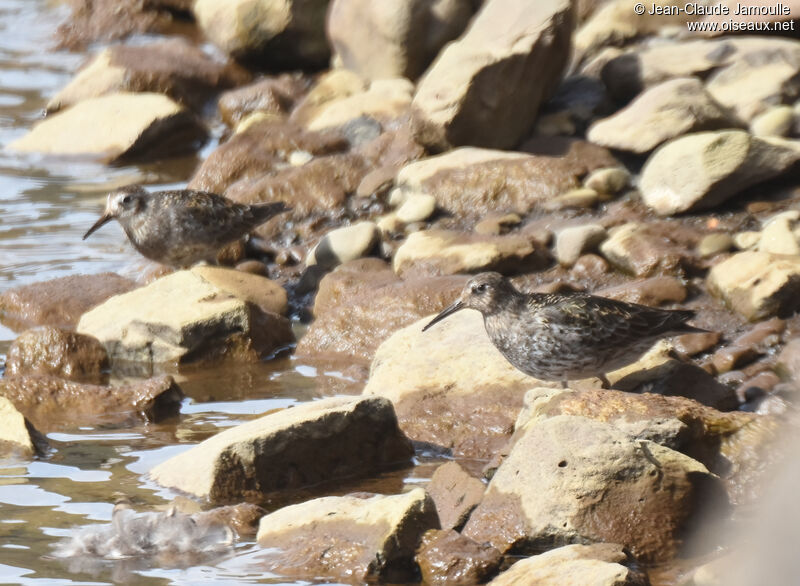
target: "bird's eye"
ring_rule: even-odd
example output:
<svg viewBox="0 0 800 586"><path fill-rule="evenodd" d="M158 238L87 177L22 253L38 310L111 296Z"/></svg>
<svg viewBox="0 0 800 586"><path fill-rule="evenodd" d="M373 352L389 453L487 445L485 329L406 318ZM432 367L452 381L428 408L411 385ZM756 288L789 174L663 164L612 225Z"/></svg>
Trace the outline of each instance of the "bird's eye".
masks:
<svg viewBox="0 0 800 586"><path fill-rule="evenodd" d="M476 284L472 286L472 292L475 294L480 294L484 293L487 289L487 284L485 283L479 283L481 284Z"/></svg>
<svg viewBox="0 0 800 586"><path fill-rule="evenodd" d="M131 195L127 195L122 198L121 202L123 205L127 205L131 203L133 199Z"/></svg>

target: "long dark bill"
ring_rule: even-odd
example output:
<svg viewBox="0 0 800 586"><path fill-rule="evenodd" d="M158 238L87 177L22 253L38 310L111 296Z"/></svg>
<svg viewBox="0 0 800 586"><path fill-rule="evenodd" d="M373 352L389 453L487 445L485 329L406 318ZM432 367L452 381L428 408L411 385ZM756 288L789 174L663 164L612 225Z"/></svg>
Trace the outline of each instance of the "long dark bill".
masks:
<svg viewBox="0 0 800 586"><path fill-rule="evenodd" d="M422 331L424 332L435 324L452 314L464 308L463 302L460 300L458 300L446 308L431 320L428 324L423 327Z"/></svg>
<svg viewBox="0 0 800 586"><path fill-rule="evenodd" d="M86 232L82 239L84 240L101 227L113 219L113 216L106 214L100 217L96 223Z"/></svg>

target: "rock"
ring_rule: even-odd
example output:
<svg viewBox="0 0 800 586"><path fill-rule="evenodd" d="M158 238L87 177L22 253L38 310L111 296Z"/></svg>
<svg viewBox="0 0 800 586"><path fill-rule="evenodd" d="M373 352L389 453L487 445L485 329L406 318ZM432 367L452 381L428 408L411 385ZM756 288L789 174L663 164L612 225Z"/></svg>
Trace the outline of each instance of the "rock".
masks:
<svg viewBox="0 0 800 586"><path fill-rule="evenodd" d="M522 220L519 215L512 213L508 214L492 214L475 224L474 230L477 234L486 235L500 235L506 233L511 229L519 225Z"/></svg>
<svg viewBox="0 0 800 586"><path fill-rule="evenodd" d="M290 74L283 74L275 77L268 77L247 85L222 93L218 100L217 106L223 121L229 126L234 127L240 122L254 113L261 113L282 117L288 115L292 108L305 93L308 82L299 76Z"/></svg>
<svg viewBox="0 0 800 586"><path fill-rule="evenodd" d="M542 383L521 373L508 363L489 340L478 312L464 311L453 315L430 330L423 333L422 328L431 318L426 317L396 332L379 346L370 368L370 377L362 393L389 398L395 406L402 430L413 440L434 444L451 450L454 456L487 459L502 450L510 436L526 390Z"/></svg>
<svg viewBox="0 0 800 586"><path fill-rule="evenodd" d="M4 396L0 396L0 454L5 459L16 456L29 459L41 451L37 444L42 445L43 438L14 406L12 402Z"/></svg>
<svg viewBox="0 0 800 586"><path fill-rule="evenodd" d="M745 231L736 233L733 237L734 244L738 249L743 250L753 249L757 247L761 237L761 233L756 231Z"/></svg>
<svg viewBox="0 0 800 586"><path fill-rule="evenodd" d="M496 271L507 274L541 269L549 264L549 254L530 239L520 235L490 236L437 229L428 229L410 234L404 243L397 249L393 261L393 268L398 275L403 276L414 273L440 275L463 273L476 273L484 271Z"/></svg>
<svg viewBox="0 0 800 586"><path fill-rule="evenodd" d="M277 411L221 432L157 466L150 471L151 478L159 484L216 502L311 486L327 480L364 476L408 460L414 454L410 443L400 431L391 403L381 398L332 397Z"/></svg>
<svg viewBox="0 0 800 586"><path fill-rule="evenodd" d="M217 507L207 511L201 511L195 512L192 516L196 523L201 524L224 524L234 531L239 536L255 537L260 519L267 512L261 507L251 503L240 503L240 504ZM194 504L196 501L188 501Z"/></svg>
<svg viewBox="0 0 800 586"><path fill-rule="evenodd" d="M483 482L471 476L455 461L450 461L438 467L434 472L426 489L434 502L442 530L452 529L460 530L466 522L471 512L481 502L485 489Z"/></svg>
<svg viewBox="0 0 800 586"><path fill-rule="evenodd" d="M591 250L605 239L607 235L605 228L598 224L587 224L579 226L569 227L562 230L556 234L556 241L554 253L557 261L562 265L567 266L572 266L583 253Z"/></svg>
<svg viewBox="0 0 800 586"><path fill-rule="evenodd" d="M623 167L611 167L593 170L584 181L585 187L589 188L600 194L617 195L629 184L631 176L629 171Z"/></svg>
<svg viewBox="0 0 800 586"><path fill-rule="evenodd" d="M569 58L574 12L570 3L562 0L550 0L535 5L517 0L491 0L486 2L473 19L467 31L456 41L445 47L418 84L413 106L419 124L421 143L442 150L462 145L472 145L496 148L512 148L531 130L541 104L554 93ZM510 78L518 82L506 83Z"/></svg>
<svg viewBox="0 0 800 586"><path fill-rule="evenodd" d="M772 107L755 117L750 124L750 130L753 135L760 136L771 136L784 137L791 134L794 123L794 112L792 107L787 105L780 105Z"/></svg>
<svg viewBox="0 0 800 586"><path fill-rule="evenodd" d="M789 340L778 355L777 362L775 369L782 379L792 381L796 381L800 380L800 337L796 337Z"/></svg>
<svg viewBox="0 0 800 586"><path fill-rule="evenodd" d="M788 217L785 216L781 217L777 217L766 223L761 233L757 246L757 250L768 253L783 255L800 255L800 245L792 229L791 223L794 222Z"/></svg>
<svg viewBox="0 0 800 586"><path fill-rule="evenodd" d="M317 264L325 269L330 270L341 264L367 256L374 252L380 241L380 230L375 223L366 221L335 229L327 233L309 253L306 260L308 266Z"/></svg>
<svg viewBox="0 0 800 586"><path fill-rule="evenodd" d="M175 416L179 411L183 393L171 376L162 376L119 386L104 386L80 383L46 375L22 375L0 379L0 395L4 396L39 429L44 432L61 429L74 429L82 423L94 425L121 424L142 419L155 422Z"/></svg>
<svg viewBox="0 0 800 586"><path fill-rule="evenodd" d="M344 67L357 73L366 79L382 79L396 77L415 79L424 71L445 43L458 37L466 26L473 12L473 4L467 0L439 0L432 2L421 0L376 3L362 0L335 0L330 7L327 24L327 32L334 50L341 59Z"/></svg>
<svg viewBox="0 0 800 586"><path fill-rule="evenodd" d="M483 544L479 544L463 536L452 530L431 530L424 534L416 559L419 564L424 584L433 585L469 585L485 583L498 569L502 560L501 554L493 547Z"/></svg>
<svg viewBox="0 0 800 586"><path fill-rule="evenodd" d="M619 164L606 149L578 140L552 138L548 140L550 151L540 142L530 142L523 146L536 152L532 154L465 147L407 164L397 174L396 185L402 192L432 194L436 199L437 207L457 217L482 219L490 213L503 213L514 212L525 215L541 203L572 189L580 187L585 176L595 169L615 166Z"/></svg>
<svg viewBox="0 0 800 586"><path fill-rule="evenodd" d="M113 296L130 291L137 286L134 282L113 273L103 273L92 275L74 275L31 284L9 289L0 294L0 314L3 324L16 331L20 331L38 325L48 325L62 328L71 329L75 327L82 314Z"/></svg>
<svg viewBox="0 0 800 586"><path fill-rule="evenodd" d="M116 296L82 316L77 328L79 332L96 337L106 348L112 361L154 363L181 363L203 360L228 359L244 361L258 361L295 341L289 320L271 311L286 308L285 294L280 287L261 277L214 267L203 267L198 269L174 272L132 292ZM255 303L264 303L267 307L261 307Z"/></svg>
<svg viewBox="0 0 800 586"><path fill-rule="evenodd" d="M315 0L304 2L293 0L231 0L222 4L214 0L195 0L193 12L199 26L208 39L221 49L237 59L269 69L280 70L325 67L331 54L325 37L325 16L328 0Z"/></svg>
<svg viewBox="0 0 800 586"><path fill-rule="evenodd" d="M406 198L396 211L396 216L398 220L406 224L427 220L434 212L436 207L436 200L434 196L427 194L415 194Z"/></svg>
<svg viewBox="0 0 800 586"><path fill-rule="evenodd" d="M216 148L199 167L186 187L190 189L203 190L222 194L238 180L252 179L256 180L269 175L281 167L281 163L288 153L295 150L304 150L315 156L327 155L347 150L347 142L340 134L328 132L319 133L307 131L293 123L275 123L265 122L252 125L246 130L236 134Z"/></svg>
<svg viewBox="0 0 800 586"><path fill-rule="evenodd" d="M667 303L681 303L686 299L687 289L681 279L667 276L658 276L624 283L618 286L606 287L593 292L597 295L631 303L653 306L657 306Z"/></svg>
<svg viewBox="0 0 800 586"><path fill-rule="evenodd" d="M698 245L697 250L698 254L705 259L727 251L733 247L734 243L734 239L730 234L723 232L718 232L705 235Z"/></svg>
<svg viewBox="0 0 800 586"><path fill-rule="evenodd" d="M543 208L549 211L559 210L573 208L590 208L596 205L600 198L598 193L592 189L586 188L579 188L570 190L544 203Z"/></svg>
<svg viewBox="0 0 800 586"><path fill-rule="evenodd" d="M413 559L415 550L424 532L438 525L432 502L422 489L416 488L407 493L391 496L376 495L365 498L350 496L329 496L286 507L269 514L261 519L257 539L261 547L278 549L273 553L266 552L262 556L271 572L302 577L312 576L359 582L409 582L414 580Z"/></svg>
<svg viewBox="0 0 800 586"><path fill-rule="evenodd" d="M341 127L350 122L365 116L383 122L388 122L405 114L410 106L413 92L413 85L405 78L398 79L384 79L373 81L366 91L356 93L340 99L330 101L321 106L315 114L309 116L305 124L309 130L322 130Z"/></svg>
<svg viewBox="0 0 800 586"><path fill-rule="evenodd" d="M298 344L295 355L304 357L325 356L346 358L350 363L354 360L368 362L380 344L395 331L427 315L440 311L455 299L466 281L464 276L399 279L386 262L376 259L362 259L344 264L322 279L314 304L314 320Z"/></svg>
<svg viewBox="0 0 800 586"><path fill-rule="evenodd" d="M567 545L517 562L489 583L492 586L522 586L535 584L539 586L587 585L598 586L649 586L646 574L636 568L635 560L619 545L608 543L597 543L589 545Z"/></svg>
<svg viewBox="0 0 800 586"><path fill-rule="evenodd" d="M328 104L365 91L369 84L357 74L347 69L333 69L319 76L315 84L295 108L291 114L290 120L296 124L305 125L309 119L315 116Z"/></svg>
<svg viewBox="0 0 800 586"><path fill-rule="evenodd" d="M746 188L766 180L780 176L800 160L800 146L791 141L774 138L759 138L739 130L697 133L676 139L664 145L649 158L642 172L640 185L643 201L659 215L670 215L682 212L713 208Z"/></svg>
<svg viewBox="0 0 800 586"><path fill-rule="evenodd" d="M488 542L502 552L524 553L548 544L581 541L604 541L621 544L643 561L669 560L679 551L687 523L697 514L696 504L709 495L726 500L717 480L701 463L678 452L646 440L635 441L612 425L577 416L562 415L534 422L525 428L492 478L483 501L473 513L462 534L478 542Z"/></svg>
<svg viewBox="0 0 800 586"><path fill-rule="evenodd" d="M737 126L705 90L702 82L696 78L679 78L664 82L647 90L627 106L609 117L594 123L586 134L589 141L606 147L642 154L649 152L668 140L693 132Z"/></svg>
<svg viewBox="0 0 800 586"><path fill-rule="evenodd" d="M776 255L755 251L744 251L736 254L712 267L706 281L709 292L723 299L733 311L740 313L749 320L756 321L776 315L780 317L795 311L800 305L800 258Z"/></svg>
<svg viewBox="0 0 800 586"><path fill-rule="evenodd" d="M88 63L69 84L56 94L47 104L47 111L51 113L78 103L83 100L117 92L152 92L166 95L185 106L199 110L214 92L246 82L250 76L240 68L215 61L200 49L180 39L172 39L145 45L114 45L103 50Z"/></svg>
<svg viewBox="0 0 800 586"><path fill-rule="evenodd" d="M159 94L118 92L84 100L35 124L27 134L8 145L10 149L22 152L34 152L57 156L85 156L109 163L138 160L154 160L192 151L205 140L206 130L198 120L184 108L167 97Z"/></svg>
<svg viewBox="0 0 800 586"><path fill-rule="evenodd" d="M782 334L785 328L785 321L778 318L774 318L757 323L743 334L739 335L731 342L718 350L710 357L709 362L713 369L713 374L721 374L747 365L766 353L771 353L772 349L780 343Z"/></svg>
<svg viewBox="0 0 800 586"><path fill-rule="evenodd" d="M5 368L5 376L42 374L55 376L80 382L99 383L103 381L104 373L110 366L105 348L95 338L50 326L24 331L12 344L8 352Z"/></svg>
<svg viewBox="0 0 800 586"><path fill-rule="evenodd" d="M669 273L676 272L680 267L682 255L688 254L677 244L664 237L653 225L631 222L611 229L608 236L600 245L599 250L607 260L621 270L639 277L649 276L659 273Z"/></svg>

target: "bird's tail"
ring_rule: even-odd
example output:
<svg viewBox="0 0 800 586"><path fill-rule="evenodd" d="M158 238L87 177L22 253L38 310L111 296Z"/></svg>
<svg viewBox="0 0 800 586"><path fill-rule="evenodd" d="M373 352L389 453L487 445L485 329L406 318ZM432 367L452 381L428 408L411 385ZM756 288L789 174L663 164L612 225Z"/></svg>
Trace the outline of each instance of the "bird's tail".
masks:
<svg viewBox="0 0 800 586"><path fill-rule="evenodd" d="M677 333L710 333L710 331L687 324L687 321L695 317L695 312L692 310L674 310L670 312L669 324L669 329Z"/></svg>
<svg viewBox="0 0 800 586"><path fill-rule="evenodd" d="M251 206L252 213L257 220L259 224L265 222L280 213L291 211L293 208L284 203L285 202L277 202L265 203Z"/></svg>

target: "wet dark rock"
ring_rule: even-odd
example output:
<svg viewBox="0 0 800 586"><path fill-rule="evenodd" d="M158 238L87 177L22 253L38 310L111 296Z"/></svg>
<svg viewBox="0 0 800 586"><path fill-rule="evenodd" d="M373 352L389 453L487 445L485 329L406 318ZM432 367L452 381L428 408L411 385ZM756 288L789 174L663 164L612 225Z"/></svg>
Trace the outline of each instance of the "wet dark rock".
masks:
<svg viewBox="0 0 800 586"><path fill-rule="evenodd" d="M418 488L399 495L325 497L277 510L261 519L257 539L260 546L274 549L259 556L268 570L281 574L299 577L320 577L361 583L378 581L383 583L416 582L417 572L412 558L424 532L438 526L435 510L432 502L422 489Z"/></svg>
<svg viewBox="0 0 800 586"><path fill-rule="evenodd" d="M794 337L788 341L779 353L776 366L776 370L784 380L793 381L800 381L800 337Z"/></svg>
<svg viewBox="0 0 800 586"><path fill-rule="evenodd" d="M434 473L426 489L428 493L434 501L442 529L451 529L460 530L468 518L473 509L479 504L483 496L485 489L483 482L471 476L454 460L438 467Z"/></svg>
<svg viewBox="0 0 800 586"><path fill-rule="evenodd" d="M410 162L422 158L425 154L425 149L417 142L409 123L401 123L385 130L382 134L374 140L360 146L357 151L369 161L371 165L375 167L375 172L382 172L386 180L393 179L401 167Z"/></svg>
<svg viewBox="0 0 800 586"><path fill-rule="evenodd" d="M643 561L669 560L679 551L689 522L696 514L704 498L726 499L721 484L701 463L678 452L646 440L635 440L612 425L577 416L561 415L529 423L521 432L489 484L486 495L469 519L462 533L476 541L489 543L502 552L532 553L538 548L583 541L605 541L621 544Z"/></svg>
<svg viewBox="0 0 800 586"><path fill-rule="evenodd" d="M220 95L218 102L218 108L223 121L229 126L233 127L246 117L256 112L281 116L287 116L295 104L300 100L307 90L308 81L301 76L290 74L284 74L274 77L268 77L242 87L227 91Z"/></svg>
<svg viewBox="0 0 800 586"><path fill-rule="evenodd" d="M441 150L463 145L474 145L495 148L512 148L531 130L541 104L554 93L569 59L574 13L570 2L555 2L534 5L516 0L491 0L485 3L473 19L466 33L456 41L446 46L418 84L413 106L419 125L421 142ZM507 84L509 78L515 78L519 83Z"/></svg>
<svg viewBox="0 0 800 586"><path fill-rule="evenodd" d="M336 397L307 403L272 413L221 432L152 469L150 475L155 482L215 502L227 501L247 496L254 498L276 491L298 489L334 479L366 476L383 469L407 463L413 453L410 443L400 430L391 402L380 398Z"/></svg>
<svg viewBox="0 0 800 586"><path fill-rule="evenodd" d="M222 194L238 180L259 179L284 167L289 153L293 151L304 151L316 156L345 151L349 146L340 134L329 132L311 132L291 123L280 123L265 121L253 125L233 136L214 150L200 166L186 187ZM269 201L281 199L277 197Z"/></svg>
<svg viewBox="0 0 800 586"><path fill-rule="evenodd" d="M113 296L130 291L137 286L133 281L113 273L102 273L93 275L74 275L31 284L9 289L0 294L0 317L4 325L17 331L40 325L48 325L62 328L71 329L75 327L82 314Z"/></svg>
<svg viewBox="0 0 800 586"><path fill-rule="evenodd" d="M492 546L478 543L450 529L451 530L432 530L425 533L416 558L425 584L436 585L470 585L483 583L496 573L502 560L500 552Z"/></svg>
<svg viewBox="0 0 800 586"><path fill-rule="evenodd" d="M465 277L457 276L399 279L385 262L377 259L360 259L340 266L321 281L314 305L315 319L299 343L296 352L297 356L341 356L356 360L369 361L379 345L395 331L423 317L439 311L454 299L465 281Z"/></svg>
<svg viewBox="0 0 800 586"><path fill-rule="evenodd" d="M362 0L338 0L332 3L327 22L327 32L334 50L345 68L352 70L366 79L379 79L402 77L414 80L425 70L444 44L460 35L473 13L473 3L468 0L459 0L448 2L431 2L418 0L376 3Z"/></svg>
<svg viewBox="0 0 800 586"><path fill-rule="evenodd" d="M14 340L8 352L5 368L5 376L26 375L51 375L75 381L99 384L104 381L105 373L109 366L108 354L98 340L92 337L50 326L45 326L25 331Z"/></svg>
<svg viewBox="0 0 800 586"><path fill-rule="evenodd" d="M157 421L177 415L184 394L171 376L162 376L120 386L103 386L81 383L46 375L22 375L0 379L0 394L6 397L39 429L45 432L52 430L73 428L83 422L95 425L99 423L123 423L143 418L148 421Z"/></svg>
<svg viewBox="0 0 800 586"><path fill-rule="evenodd" d="M742 403L746 403L759 402L769 394L773 389L777 385L781 382L780 377L772 371L766 371L758 374L753 377L746 380L736 389L737 396ZM761 414L766 412L758 411Z"/></svg>
<svg viewBox="0 0 800 586"><path fill-rule="evenodd" d="M734 369L740 368L754 361L780 342L780 337L785 327L785 321L776 317L757 324L745 333L739 336L732 342L719 349L708 359L713 368L712 372L716 374L724 373Z"/></svg>
<svg viewBox="0 0 800 586"><path fill-rule="evenodd" d="M673 348L679 355L688 356L694 356L709 350L718 344L721 338L721 332L710 332L706 333L688 334L677 337L673 340Z"/></svg>
<svg viewBox="0 0 800 586"><path fill-rule="evenodd" d="M69 84L48 102L47 111L52 112L72 105L82 100L115 92L152 92L165 94L178 102L198 111L215 92L249 81L249 74L237 66L220 62L211 58L200 49L180 39L170 39L165 41L144 45L114 45L104 50L92 59Z"/></svg>

